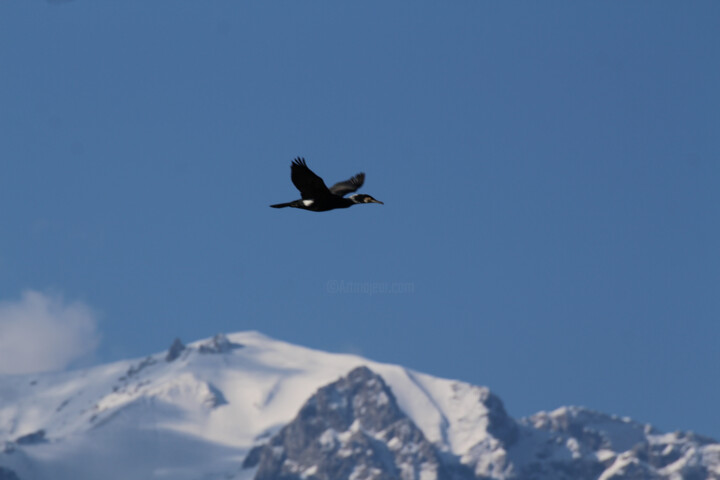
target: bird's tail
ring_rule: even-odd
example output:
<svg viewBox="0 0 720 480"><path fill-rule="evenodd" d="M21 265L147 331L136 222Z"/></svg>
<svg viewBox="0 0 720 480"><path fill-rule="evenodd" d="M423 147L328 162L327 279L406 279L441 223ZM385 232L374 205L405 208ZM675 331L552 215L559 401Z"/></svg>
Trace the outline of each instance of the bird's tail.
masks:
<svg viewBox="0 0 720 480"><path fill-rule="evenodd" d="M283 203L270 205L270 207L275 208L282 208L292 206L293 202L289 202L287 203Z"/></svg>

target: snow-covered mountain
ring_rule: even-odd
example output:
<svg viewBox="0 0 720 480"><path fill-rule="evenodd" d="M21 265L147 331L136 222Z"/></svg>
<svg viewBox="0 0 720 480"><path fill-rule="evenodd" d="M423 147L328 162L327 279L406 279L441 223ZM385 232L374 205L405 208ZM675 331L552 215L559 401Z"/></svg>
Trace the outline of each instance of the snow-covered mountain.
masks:
<svg viewBox="0 0 720 480"><path fill-rule="evenodd" d="M196 342L186 346L176 340L167 351L140 359L120 362L72 372L30 375L0 376L0 480L197 479L275 480L306 479L340 480L387 479L415 480L526 479L720 479L720 443L689 433L664 434L647 425L577 407L566 407L517 420L507 414L500 399L486 388L426 375L399 366L374 362L355 355L325 353L274 340L255 332L243 332Z"/></svg>

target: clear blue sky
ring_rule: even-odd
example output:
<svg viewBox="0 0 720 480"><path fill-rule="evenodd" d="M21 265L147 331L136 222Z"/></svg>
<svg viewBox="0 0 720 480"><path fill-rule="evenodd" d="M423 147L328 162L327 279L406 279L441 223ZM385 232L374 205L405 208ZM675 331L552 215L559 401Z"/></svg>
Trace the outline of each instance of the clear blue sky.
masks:
<svg viewBox="0 0 720 480"><path fill-rule="evenodd" d="M167 348L176 335L187 342L222 332L255 329L284 340L330 351L349 351L433 374L490 386L516 417L573 403L650 422L665 430L688 429L720 438L720 78L720 2L673 2L299 2L148 0L2 1L0 9L0 302L18 306L25 291L37 291L63 305L76 304L92 308L102 338L91 362L146 355ZM366 171L364 191L386 203L319 214L267 206L299 197L289 178L291 160L300 154L328 184ZM369 294L330 291L333 282L412 285L412 291Z"/></svg>

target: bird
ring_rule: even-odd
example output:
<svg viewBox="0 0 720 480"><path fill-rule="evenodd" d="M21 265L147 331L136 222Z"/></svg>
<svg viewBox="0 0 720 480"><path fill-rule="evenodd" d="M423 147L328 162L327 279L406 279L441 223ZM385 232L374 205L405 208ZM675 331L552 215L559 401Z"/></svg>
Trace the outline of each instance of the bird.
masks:
<svg viewBox="0 0 720 480"><path fill-rule="evenodd" d="M270 205L270 207L277 208L292 207L317 212L321 212L341 208L347 208L355 204L376 203L385 204L366 194L356 194L345 197L348 193L354 192L364 184L365 173L359 173L344 181L339 182L328 188L322 179L308 167L303 157L296 157L291 164L291 180L301 194L301 199L289 202Z"/></svg>

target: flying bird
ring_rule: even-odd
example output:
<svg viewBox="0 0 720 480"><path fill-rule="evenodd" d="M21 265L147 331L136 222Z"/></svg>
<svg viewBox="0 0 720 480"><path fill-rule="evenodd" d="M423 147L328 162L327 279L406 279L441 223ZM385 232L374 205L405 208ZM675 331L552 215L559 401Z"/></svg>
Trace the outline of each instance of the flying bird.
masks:
<svg viewBox="0 0 720 480"><path fill-rule="evenodd" d="M365 174L359 173L347 180L339 182L328 189L321 177L312 172L307 165L304 158L298 157L291 163L291 179L296 188L300 191L302 198L291 202L269 205L274 208L293 207L318 212L326 211L339 208L346 208L356 204L373 203L384 204L367 194L356 194L345 197L348 193L354 192L363 185Z"/></svg>

